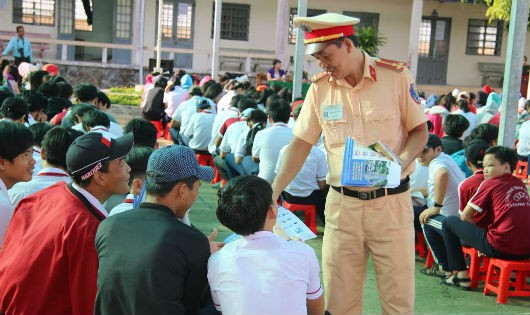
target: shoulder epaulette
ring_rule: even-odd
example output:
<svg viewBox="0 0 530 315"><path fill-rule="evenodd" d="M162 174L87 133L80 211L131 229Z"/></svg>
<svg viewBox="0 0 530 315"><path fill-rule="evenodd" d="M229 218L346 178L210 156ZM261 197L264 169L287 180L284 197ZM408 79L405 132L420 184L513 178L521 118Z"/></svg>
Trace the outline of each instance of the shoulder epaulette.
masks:
<svg viewBox="0 0 530 315"><path fill-rule="evenodd" d="M406 63L392 60L388 59L381 58L377 58L376 60L376 64L380 66L392 69L398 72L402 72L405 68L407 65Z"/></svg>
<svg viewBox="0 0 530 315"><path fill-rule="evenodd" d="M321 72L312 76L311 79L311 83L315 83L322 79L323 78L329 75L328 74L326 71L322 71L324 72Z"/></svg>

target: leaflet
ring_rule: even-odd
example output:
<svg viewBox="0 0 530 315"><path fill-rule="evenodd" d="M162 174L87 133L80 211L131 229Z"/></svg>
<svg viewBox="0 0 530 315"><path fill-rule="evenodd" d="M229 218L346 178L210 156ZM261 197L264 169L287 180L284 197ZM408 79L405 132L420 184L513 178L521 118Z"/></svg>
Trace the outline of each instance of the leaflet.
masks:
<svg viewBox="0 0 530 315"><path fill-rule="evenodd" d="M394 188L400 185L401 168L400 161L393 161L385 156L395 156L397 155L382 154L368 147L355 146L354 140L348 136L345 147L343 169L342 173L341 186L376 187Z"/></svg>

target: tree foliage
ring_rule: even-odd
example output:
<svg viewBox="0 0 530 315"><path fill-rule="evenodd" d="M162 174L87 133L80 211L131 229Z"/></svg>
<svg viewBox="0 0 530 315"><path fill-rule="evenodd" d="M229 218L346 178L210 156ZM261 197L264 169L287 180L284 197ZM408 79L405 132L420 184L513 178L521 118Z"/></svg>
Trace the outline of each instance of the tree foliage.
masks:
<svg viewBox="0 0 530 315"><path fill-rule="evenodd" d="M495 20L500 20L506 22L506 26L510 25L509 24L511 11L512 0L479 0L476 2L482 2L486 4L488 8L486 12L486 16L490 21ZM530 28L530 22L527 26ZM530 21L530 13L528 19Z"/></svg>
<svg viewBox="0 0 530 315"><path fill-rule="evenodd" d="M359 47L365 51L371 56L377 56L380 47L386 45L386 38L382 36L376 31L374 27L370 26L366 27L362 27L357 33L357 36Z"/></svg>

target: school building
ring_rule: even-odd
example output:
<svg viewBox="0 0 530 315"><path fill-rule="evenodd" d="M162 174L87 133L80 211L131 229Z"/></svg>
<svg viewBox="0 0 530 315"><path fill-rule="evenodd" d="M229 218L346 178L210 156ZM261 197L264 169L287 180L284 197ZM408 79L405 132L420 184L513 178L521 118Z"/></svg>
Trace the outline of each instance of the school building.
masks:
<svg viewBox="0 0 530 315"><path fill-rule="evenodd" d="M409 62L411 54L410 39L413 6L419 6L422 17L419 31L415 31L419 38L417 49L417 84L465 86L480 86L484 80L498 86L506 54L508 31L504 23L497 21L489 22L485 16L486 6L470 3L462 3L458 0L308 0L308 15L335 12L355 16L361 19L359 27L371 25L387 40L379 52L380 57ZM61 64L94 65L118 69L148 67L151 58L155 58L158 23L158 0L0 0L0 45L4 47L18 25L24 25L28 39L32 39L35 59ZM297 9L297 0L223 0L221 21L220 62L221 71L257 73L267 71L275 57L282 60L284 69L292 68L289 61L294 54L296 33L290 25ZM181 68L200 73L209 73L211 68L214 4L214 0L163 0L163 12L161 18L163 58L172 60L174 68ZM304 68L312 75L320 70L311 57L305 57ZM527 39L525 52L530 53L530 44ZM91 17L92 25L87 25L87 17Z"/></svg>

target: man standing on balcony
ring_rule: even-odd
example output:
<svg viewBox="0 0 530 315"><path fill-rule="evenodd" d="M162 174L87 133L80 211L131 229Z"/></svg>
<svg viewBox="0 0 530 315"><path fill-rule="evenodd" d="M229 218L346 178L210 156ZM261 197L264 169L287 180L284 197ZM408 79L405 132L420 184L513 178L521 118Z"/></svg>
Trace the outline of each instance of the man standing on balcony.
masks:
<svg viewBox="0 0 530 315"><path fill-rule="evenodd" d="M20 63L25 62L31 63L33 58L32 55L32 50L30 41L24 37L25 32L24 27L19 25L16 28L18 35L12 38L9 42L6 48L2 53L3 57L12 53L14 60L15 65L18 66Z"/></svg>
<svg viewBox="0 0 530 315"><path fill-rule="evenodd" d="M363 291L368 257L372 256L383 314L414 314L414 236L411 198L407 192L409 187L408 176L413 170L415 159L423 149L427 140L426 120L415 85L405 64L372 57L359 48L353 26L360 20L332 12L314 17L296 17L293 24L305 31L306 54L314 56L324 72L314 77L295 127L293 131L294 137L284 153L279 171L272 186L275 200L299 171L314 144L324 135L329 167L327 182L330 186L325 209L326 222L322 251L322 263L327 312L333 315L361 314ZM346 187L341 184L344 150L347 137L352 137L357 144L366 146L381 141L399 156L402 162L402 182L395 188L367 187Z"/></svg>

